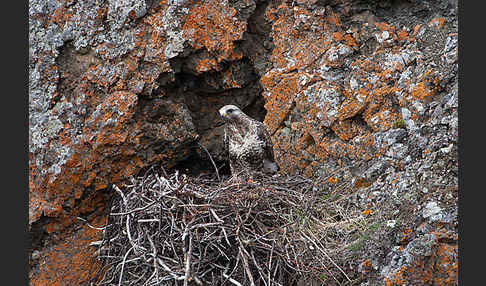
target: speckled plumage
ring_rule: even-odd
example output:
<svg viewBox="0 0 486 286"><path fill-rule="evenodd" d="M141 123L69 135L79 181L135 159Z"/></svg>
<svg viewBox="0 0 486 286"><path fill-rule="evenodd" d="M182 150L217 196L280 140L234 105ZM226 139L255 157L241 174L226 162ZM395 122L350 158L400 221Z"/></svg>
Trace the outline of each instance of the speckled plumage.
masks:
<svg viewBox="0 0 486 286"><path fill-rule="evenodd" d="M226 105L219 110L220 114L226 122L225 129L224 143L229 152L229 161L232 175L237 175L243 172L250 171L258 171L266 173L276 173L280 167L275 163L272 140L264 124L251 118L244 113L237 107L233 105Z"/></svg>

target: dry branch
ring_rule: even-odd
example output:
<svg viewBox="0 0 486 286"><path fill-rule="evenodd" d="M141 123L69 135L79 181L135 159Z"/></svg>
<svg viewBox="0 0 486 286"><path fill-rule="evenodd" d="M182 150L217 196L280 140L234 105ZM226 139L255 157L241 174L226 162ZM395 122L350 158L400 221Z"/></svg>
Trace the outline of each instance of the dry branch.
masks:
<svg viewBox="0 0 486 286"><path fill-rule="evenodd" d="M240 180L236 183L220 182L219 174L214 178L188 177L177 172L168 175L163 169L160 174L151 168L143 177L132 179L131 185L120 187L114 186L116 196L112 203L107 225L103 229L103 241L92 245L98 248L99 259L104 263L104 274L98 285L285 285L302 278L319 280L323 277L330 277L339 283L350 281L345 265L347 251L340 246L349 244L348 238L341 234L343 229L359 228L362 224L359 210L352 210L350 206L341 205L323 199L323 194L316 191L315 182L301 176L258 176L251 180Z"/></svg>

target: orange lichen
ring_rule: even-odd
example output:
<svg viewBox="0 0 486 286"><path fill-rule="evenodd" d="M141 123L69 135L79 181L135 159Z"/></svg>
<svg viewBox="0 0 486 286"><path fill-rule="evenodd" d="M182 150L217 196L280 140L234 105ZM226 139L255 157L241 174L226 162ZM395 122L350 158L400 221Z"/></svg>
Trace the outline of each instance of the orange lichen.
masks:
<svg viewBox="0 0 486 286"><path fill-rule="evenodd" d="M34 286L53 285L76 285L89 284L89 281L96 278L97 271L100 266L98 261L94 255L96 248L88 246L90 242L97 240L101 237L101 232L93 229L85 225L78 232L74 233L72 237L68 237L65 242L62 242L49 249L42 252L40 258L38 269L33 271L29 274L30 278L30 285ZM89 223L95 225L103 225L106 218L99 218Z"/></svg>
<svg viewBox="0 0 486 286"><path fill-rule="evenodd" d="M309 19L313 17L312 12L302 7L289 7L285 2L280 5L267 10L266 16L272 19L272 30L270 35L273 40L274 48L272 52L271 60L276 68L283 69L283 72L287 72L307 66L311 64L330 48L332 40L332 35L328 33L329 30L326 19L312 25L310 21L300 20L303 19ZM309 35L303 31L316 29L318 27L318 32ZM336 14L331 17L331 21L339 21ZM295 26L299 27L297 30Z"/></svg>
<svg viewBox="0 0 486 286"><path fill-rule="evenodd" d="M213 58L203 58L197 62L196 67L195 69L197 73L207 72L208 71L216 68L218 65L217 61Z"/></svg>
<svg viewBox="0 0 486 286"><path fill-rule="evenodd" d="M427 71L423 76L421 81L415 84L412 89L410 93L413 99L424 101L432 100L433 97L440 92L439 77L432 73L432 71Z"/></svg>
<svg viewBox="0 0 486 286"><path fill-rule="evenodd" d="M433 18L429 23L429 26L433 27L442 28L444 26L445 20L443 17L435 17L437 18Z"/></svg>
<svg viewBox="0 0 486 286"><path fill-rule="evenodd" d="M183 27L184 36L189 42L194 49L198 49L205 48L209 53L214 52L217 56L217 61L230 58L234 48L234 41L241 39L243 33L246 29L246 24L235 17L236 13L235 9L229 5L227 1L216 1L204 1L193 6L190 10Z"/></svg>
<svg viewBox="0 0 486 286"><path fill-rule="evenodd" d="M66 7L62 6L58 8L57 8L52 15L51 20L52 22L56 24L61 28L63 28L65 24L69 19L72 15L69 13L67 13Z"/></svg>
<svg viewBox="0 0 486 286"><path fill-rule="evenodd" d="M408 40L408 33L404 30L402 29L397 32L397 38L399 42L405 41Z"/></svg>
<svg viewBox="0 0 486 286"><path fill-rule="evenodd" d="M409 39L410 42L415 41L415 37L416 37L419 31L422 26L422 24L418 24L414 26L413 29L411 36Z"/></svg>
<svg viewBox="0 0 486 286"><path fill-rule="evenodd" d="M342 33L338 32L333 32L332 35L334 41L339 41L343 40L344 37Z"/></svg>
<svg viewBox="0 0 486 286"><path fill-rule="evenodd" d="M392 278L385 277L384 280L386 286L398 285L402 285L406 282L405 281L403 273L406 271L406 267L404 266L402 266L401 270L394 273Z"/></svg>
<svg viewBox="0 0 486 286"><path fill-rule="evenodd" d="M335 123L331 125L331 128L340 139L344 141L347 141L356 136L365 134L366 132L363 126L351 120L337 120L339 121L335 121Z"/></svg>
<svg viewBox="0 0 486 286"><path fill-rule="evenodd" d="M231 67L222 73L223 77L223 81L224 87L228 89L233 88L240 88L241 86L241 84L236 81L233 75L233 71L234 67Z"/></svg>
<svg viewBox="0 0 486 286"><path fill-rule="evenodd" d="M136 47L140 47L140 56L142 57L147 54L147 49L151 51L150 61L157 64L163 72L169 72L171 69L165 54L165 50L167 45L167 36L164 31L159 28L164 25L166 12L168 7L167 3L161 2L161 7L154 13L142 18L142 20L146 25L140 27L135 34Z"/></svg>
<svg viewBox="0 0 486 286"><path fill-rule="evenodd" d="M359 45L356 41L356 39L349 34L346 34L344 37L345 42L347 46L354 47L358 48L359 46Z"/></svg>
<svg viewBox="0 0 486 286"><path fill-rule="evenodd" d="M260 79L265 90L267 115L265 122L272 130L277 129L290 113L290 108L295 102L295 108L302 114L301 125L297 131L301 135L294 146L283 144L278 144L277 156L287 164L301 164L307 160L300 160L299 154L300 150L304 150L313 157L315 163L330 156L337 158L345 157L370 159L386 152L386 147L373 151L373 144L372 133L354 120L347 120L359 114L373 131L382 131L391 128L394 122L401 117L400 113L392 107L392 96L397 93L397 87L393 80L403 68L400 62L389 68L384 69L380 64L369 59L357 58L351 65L357 67L356 76L361 81L360 88L352 90L349 86L342 89L342 93L345 98L338 110L338 118L327 118L327 113L322 111L328 108L328 103L323 102L318 106L314 104L313 92L302 93L308 87L316 82L315 90L335 88L324 80L318 81L321 75L309 74L313 67L313 54L322 54L339 41L345 40L348 46L354 46L358 45L355 38L349 33L345 35L339 30L329 34L331 38L316 36L309 32L296 31L294 27L295 23L291 15L306 9L290 9L287 5L283 4L275 8L271 8L266 15L272 19L272 35L275 46L271 59L276 69L267 73ZM318 135L321 131L315 128L322 119L332 122L330 127L340 140L347 141L358 136L363 137L359 144L331 141ZM388 31L392 37L399 37L394 33L396 28L386 23L376 23L379 29ZM366 73L373 73L378 80L371 83ZM326 43L323 47L314 48L311 41ZM306 174L312 173L309 162L304 169ZM289 77L294 80L295 85L289 85ZM274 141L288 142L288 139L281 138ZM322 27L327 31L327 23L322 23ZM333 66L332 62L325 61L327 66ZM402 40L407 34L399 33ZM295 155L288 154L297 151ZM306 70L301 74L300 69ZM288 35L287 39L281 35ZM335 66L340 65L339 60ZM341 89L335 89L339 93Z"/></svg>
<svg viewBox="0 0 486 286"><path fill-rule="evenodd" d="M72 141L72 140L70 137L70 133L69 135L68 131L70 128L70 127L69 123L65 123L63 130L59 133L59 142L64 145L70 145Z"/></svg>
<svg viewBox="0 0 486 286"><path fill-rule="evenodd" d="M340 19L339 21L339 17L336 13L332 12L331 12L329 16L327 17L327 21L331 24L338 26L341 26Z"/></svg>
<svg viewBox="0 0 486 286"><path fill-rule="evenodd" d="M95 19L100 20L102 20L106 15L108 11L108 7L101 7L97 9L97 15Z"/></svg>
<svg viewBox="0 0 486 286"><path fill-rule="evenodd" d="M440 244L437 251L437 255L436 272L439 275L434 275L433 281L435 285L457 285L458 281L458 267L457 252L458 248L457 245Z"/></svg>
<svg viewBox="0 0 486 286"><path fill-rule="evenodd" d="M353 185L355 189L364 188L370 186L372 183L362 178L357 178L359 179L356 179Z"/></svg>
<svg viewBox="0 0 486 286"><path fill-rule="evenodd" d="M371 259L366 259L362 261L361 266L361 267L363 274L365 274L371 271L372 269L372 264L370 260Z"/></svg>
<svg viewBox="0 0 486 286"><path fill-rule="evenodd" d="M266 124L272 132L280 125L287 116L296 95L299 91L298 81L299 79L299 73L283 75L271 73L268 73L262 76L260 80L264 86L269 87L275 84L275 77L279 77L279 84L275 86L271 89L271 94L266 99L265 108L267 111L267 115L264 120Z"/></svg>
<svg viewBox="0 0 486 286"><path fill-rule="evenodd" d="M336 184L338 182L338 178L336 177L331 176L328 178L328 182L331 184Z"/></svg>
<svg viewBox="0 0 486 286"><path fill-rule="evenodd" d="M339 120L343 121L344 120L352 117L359 113L366 107L368 95L367 96L367 91L363 89L359 90L355 92L356 97L350 98L350 97L345 99L341 104L338 115ZM364 99L365 100L361 102L355 98L360 96L361 93Z"/></svg>
<svg viewBox="0 0 486 286"><path fill-rule="evenodd" d="M386 31L390 33L391 36L395 31L396 28L393 26L385 22L376 22L375 25L381 32Z"/></svg>
<svg viewBox="0 0 486 286"><path fill-rule="evenodd" d="M365 111L363 118L367 123L368 127L369 126L375 131L383 131L387 130L391 128L394 122L401 118L401 115L397 112L391 109L386 108L381 108L379 112L373 113Z"/></svg>
<svg viewBox="0 0 486 286"><path fill-rule="evenodd" d="M45 216L56 217L62 226L67 226L73 220L68 218L68 212L61 207L68 201L72 205L75 199L80 199L84 189L92 185L95 190L105 188L109 182L117 182L123 178L114 178L119 170L126 170L123 177L128 176L136 171L135 165L140 167L141 158L119 160L109 168L102 170L93 167L101 162L103 155L97 152L102 150L102 145L105 150L111 146L117 146L117 153L133 147L124 146L129 138L125 124L133 116L133 112L136 105L137 96L127 92L115 92L105 98L98 106L102 112L92 120L87 122L83 128L84 140L73 146L70 136L72 127L66 123L59 137L60 143L70 147L75 151L60 168L60 173L55 175L49 174L43 176L37 172L34 162L30 162L31 171L29 175L31 213L29 213L29 221L35 221L43 212ZM100 128L100 123L110 120L114 123ZM48 231L61 231L61 228L49 226ZM46 196L48 200L39 199ZM74 207L77 212L82 211ZM46 194L41 196L37 194Z"/></svg>
<svg viewBox="0 0 486 286"><path fill-rule="evenodd" d="M436 245L432 250L432 255L423 257L419 256L413 257L413 260L408 264L403 266L398 270L394 272L389 276L384 278L385 285L404 285L408 282L413 281L422 285L443 285L448 286L457 285L457 272L458 268L457 253L457 244L440 243L437 235L434 240ZM401 243L408 242L411 231L406 228L403 234L408 238L405 240L401 239ZM401 247L400 250L404 251L405 247Z"/></svg>
<svg viewBox="0 0 486 286"><path fill-rule="evenodd" d="M362 214L366 216L370 215L371 214L371 210L367 209L366 209L362 211Z"/></svg>

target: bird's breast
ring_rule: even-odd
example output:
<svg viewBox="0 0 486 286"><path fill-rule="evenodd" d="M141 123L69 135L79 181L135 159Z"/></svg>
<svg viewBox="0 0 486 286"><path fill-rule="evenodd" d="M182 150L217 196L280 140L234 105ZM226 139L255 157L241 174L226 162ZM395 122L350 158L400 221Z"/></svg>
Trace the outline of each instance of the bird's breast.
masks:
<svg viewBox="0 0 486 286"><path fill-rule="evenodd" d="M264 142L258 138L257 134L252 133L248 133L243 136L237 136L229 140L229 154L237 158L243 159L247 156L251 156L263 154L264 148Z"/></svg>

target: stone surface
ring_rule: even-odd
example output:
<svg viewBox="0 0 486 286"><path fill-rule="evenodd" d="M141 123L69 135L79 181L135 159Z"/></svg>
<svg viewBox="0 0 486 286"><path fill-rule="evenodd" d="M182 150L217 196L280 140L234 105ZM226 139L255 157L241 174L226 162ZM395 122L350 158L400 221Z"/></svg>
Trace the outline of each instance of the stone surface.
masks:
<svg viewBox="0 0 486 286"><path fill-rule="evenodd" d="M189 160L205 161L208 155L198 147L198 142L206 147L216 161L224 161L224 151L220 147L222 131L216 110L224 104L237 104L249 115L265 122L271 131L277 160L282 172L332 179L355 190L349 201L370 210L369 225L377 225L346 267L347 273L363 285L457 285L457 200L458 186L457 173L458 99L457 50L458 42L457 1L354 1L279 0L195 1L101 1L29 0L29 226L32 236L30 281L32 285L45 285L45 280L57 285L88 285L96 265L89 242L97 240L98 232L86 226L86 221L99 227L103 223L108 185L120 183L143 168L159 163L170 169Z"/></svg>
<svg viewBox="0 0 486 286"><path fill-rule="evenodd" d="M458 190L457 171L457 34L457 1L379 1L371 3L356 1L282 1L268 7L266 17L272 25L271 35L275 46L272 52L272 68L261 77L267 112L265 123L272 129L277 160L284 171L320 178L330 176L345 186L347 182L354 182L354 187L360 188L350 201L359 205L367 212L371 231L368 238L350 261L348 267L361 274L353 276L363 285L457 285L457 196Z"/></svg>

